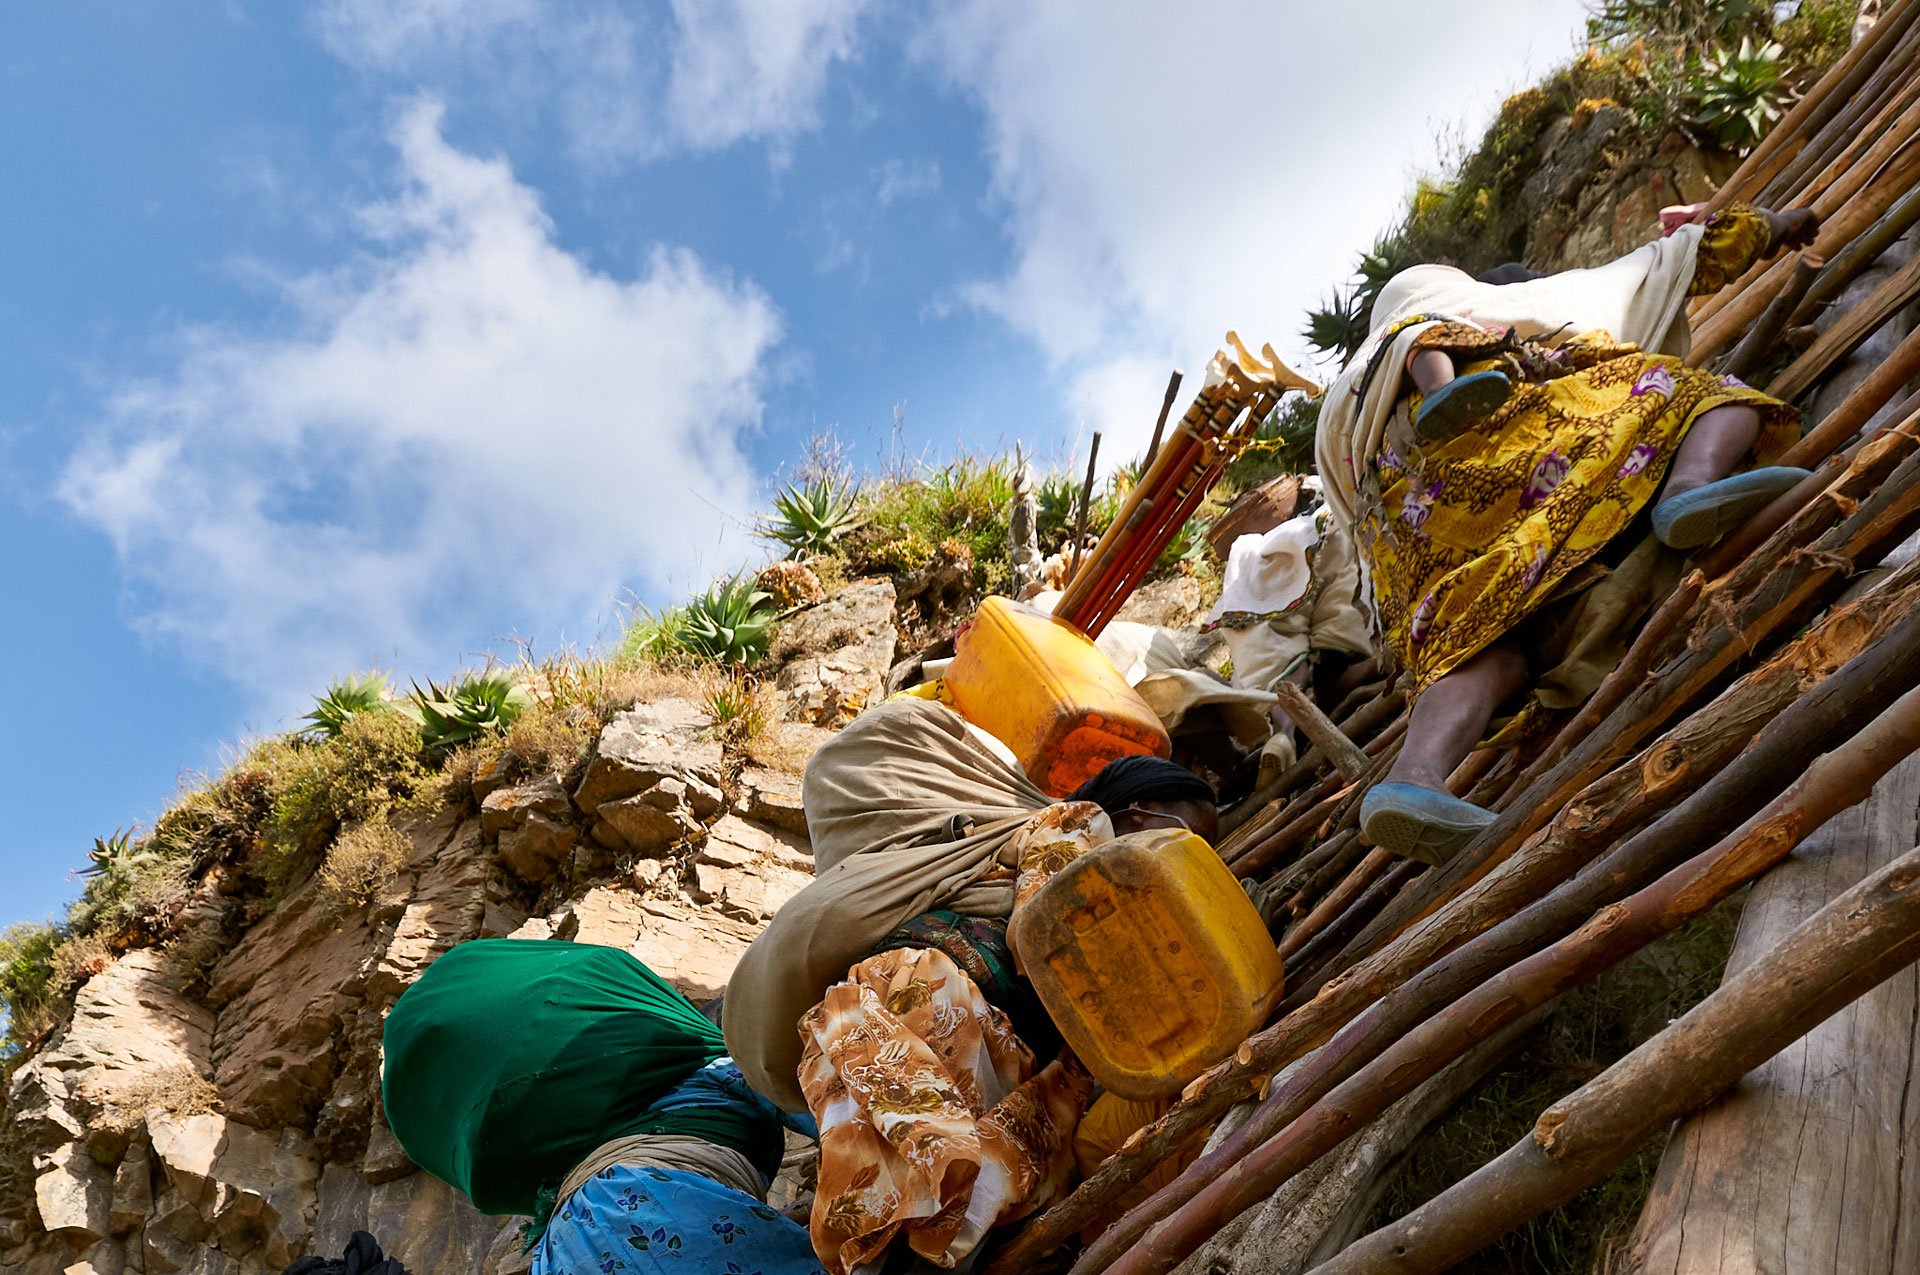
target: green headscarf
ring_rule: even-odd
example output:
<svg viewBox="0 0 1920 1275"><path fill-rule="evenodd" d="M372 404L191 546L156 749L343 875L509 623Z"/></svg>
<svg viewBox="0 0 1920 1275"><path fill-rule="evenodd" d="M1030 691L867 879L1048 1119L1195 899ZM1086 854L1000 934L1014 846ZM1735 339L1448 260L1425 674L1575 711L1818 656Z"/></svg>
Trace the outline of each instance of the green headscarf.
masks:
<svg viewBox="0 0 1920 1275"><path fill-rule="evenodd" d="M632 1134L669 1131L704 1137L763 1160L769 1136L777 1165L780 1130L755 1116L713 1108L667 1114L646 1109L692 1073L726 1052L720 1030L674 989L624 950L570 942L485 939L457 946L433 963L394 1005L384 1028L383 1100L389 1126L412 1162L467 1194L483 1214L535 1214L543 1192L552 1193L577 1163L606 1141Z"/></svg>

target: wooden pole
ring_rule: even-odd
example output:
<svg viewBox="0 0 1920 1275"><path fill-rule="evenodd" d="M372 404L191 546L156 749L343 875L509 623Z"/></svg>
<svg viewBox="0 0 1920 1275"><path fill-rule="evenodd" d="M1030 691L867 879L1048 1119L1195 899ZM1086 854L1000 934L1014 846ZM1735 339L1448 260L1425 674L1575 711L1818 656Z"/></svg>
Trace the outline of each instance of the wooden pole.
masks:
<svg viewBox="0 0 1920 1275"><path fill-rule="evenodd" d="M1183 372L1177 368L1172 371L1143 465L1143 473L1150 468L1159 451L1167 419L1183 377Z"/></svg>
<svg viewBox="0 0 1920 1275"><path fill-rule="evenodd" d="M1807 349L1765 387L1768 393L1786 402L1792 402L1836 363L1847 357L1891 318L1920 295L1920 255L1890 277L1852 309L1843 315Z"/></svg>
<svg viewBox="0 0 1920 1275"><path fill-rule="evenodd" d="M1230 1167L1105 1268L1091 1263L1091 1250L1073 1270L1076 1275L1107 1269L1118 1275L1163 1275L1226 1222L1494 1031L1572 987L1591 980L1648 943L1705 912L1780 859L1829 817L1864 798L1879 778L1920 745L1920 690L1910 690L1861 733L1817 759L1791 788L1727 837L1620 903L1606 907L1568 938L1500 972L1394 1043L1381 1056L1342 1083L1275 1137Z"/></svg>
<svg viewBox="0 0 1920 1275"><path fill-rule="evenodd" d="M1357 1242L1314 1270L1313 1275L1428 1275L1445 1270L1527 1220L1573 1197L1619 1163L1667 1124L1737 1084L1742 1076L1920 957L1920 851L1915 849L1839 896L1697 1006L1591 1082L1544 1112L1527 1138L1423 1206Z"/></svg>
<svg viewBox="0 0 1920 1275"><path fill-rule="evenodd" d="M1854 507L1852 514L1812 543L1784 543L1792 524L1745 566L1758 577L1750 593L1718 588L1687 650L1623 700L1604 723L1493 821L1439 872L1431 872L1393 902L1348 948L1343 964L1351 964L1481 877L1543 826L1576 792L1627 757L1773 634L1802 623L1840 591L1857 561L1873 561L1920 526L1920 457L1908 457ZM1885 443L1912 448L1912 437Z"/></svg>
<svg viewBox="0 0 1920 1275"><path fill-rule="evenodd" d="M1697 570L1684 579L1642 627L1619 666L1610 672L1581 709L1559 730L1547 749L1518 777L1508 791L1508 798L1516 797L1554 766L1650 674L1658 653L1686 613L1690 612L1706 585L1707 578Z"/></svg>
<svg viewBox="0 0 1920 1275"><path fill-rule="evenodd" d="M1857 48L1865 47L1870 56L1856 66L1857 77L1845 93L1834 101L1834 109L1826 123L1808 137L1788 162L1749 201L1763 205L1788 201L1804 188L1808 177L1841 144L1857 131L1857 124L1872 102L1880 98L1890 82L1898 79L1912 55L1914 6L1909 5L1891 22L1880 24Z"/></svg>
<svg viewBox="0 0 1920 1275"><path fill-rule="evenodd" d="M1896 40L1917 12L1914 0L1901 0L1828 70L1748 156L1712 199L1711 207L1717 210L1736 200L1749 200L1794 157L1800 147L1826 125L1880 66L1890 40Z"/></svg>
<svg viewBox="0 0 1920 1275"><path fill-rule="evenodd" d="M1807 752L1847 740L1900 690L1920 679L1920 616L1911 614L1920 568L1829 621L1651 749L1641 764L1624 766L1587 789L1557 816L1546 836L1498 877L1328 987L1313 1001L1249 1042L1249 1063L1270 1072L1333 1037L1308 1064L1295 1071L1240 1130L1103 1236L1097 1250L1116 1253L1199 1193L1202 1187L1435 1011L1494 973L1565 933L1586 915L1669 866L1675 856L1728 831L1802 770ZM1801 664L1823 652L1853 656L1806 694L1800 694ZM1587 864L1596 851L1635 829L1643 829L1569 887L1549 894ZM1689 790L1685 801L1648 826L1651 816ZM1870 647L1865 642L1892 617L1894 627ZM1218 1083L1230 1094L1235 1088L1224 1075Z"/></svg>
<svg viewBox="0 0 1920 1275"><path fill-rule="evenodd" d="M1784 465L1802 465L1823 459L1856 433L1910 381L1920 374L1920 329L1915 329L1834 411L1775 462Z"/></svg>
<svg viewBox="0 0 1920 1275"><path fill-rule="evenodd" d="M1756 560L1767 569L1750 595L1722 591L1725 608L1708 611L1713 624L1692 636L1688 650L1628 696L1607 720L1519 798L1440 871L1428 874L1402 895L1350 945L1343 962L1351 964L1476 880L1509 855L1583 787L1622 760L1713 685L1721 675L1783 627L1796 626L1839 592L1855 561L1874 560L1920 526L1920 457L1910 456L1840 524L1810 544Z"/></svg>
<svg viewBox="0 0 1920 1275"><path fill-rule="evenodd" d="M1259 789L1221 817L1222 836L1235 836L1264 814L1270 813L1270 803L1288 793L1327 760L1317 745L1310 749L1291 767L1271 783ZM1342 734L1351 739L1363 736L1375 727L1390 719L1404 707L1405 695L1400 689L1389 689L1336 725ZM1371 754L1374 750L1369 746L1365 751ZM1223 841L1223 848L1231 842Z"/></svg>
<svg viewBox="0 0 1920 1275"><path fill-rule="evenodd" d="M1909 75L1915 47L1920 41L1911 35L1898 52L1899 56L1881 70L1879 92L1859 99L1851 110L1846 129L1837 130L1831 145L1823 150L1814 166L1818 171L1789 192L1786 202L1793 207L1813 207L1825 215L1855 193L1884 159L1911 137L1916 117L1913 112L1916 100Z"/></svg>
<svg viewBox="0 0 1920 1275"><path fill-rule="evenodd" d="M1285 852L1292 849L1308 838L1316 827L1323 822L1348 795L1349 788L1342 788L1306 809L1273 835L1251 846L1227 865L1239 878L1250 877L1266 869Z"/></svg>
<svg viewBox="0 0 1920 1275"><path fill-rule="evenodd" d="M1768 353L1787 326L1790 317L1799 305L1824 264L1823 259L1814 254L1803 252L1796 255L1793 272L1788 282L1730 354L1721 369L1724 374L1744 378ZM1789 402L1794 395L1784 395Z"/></svg>
<svg viewBox="0 0 1920 1275"><path fill-rule="evenodd" d="M1089 515L1090 501L1096 474L1097 458L1101 440L1101 432L1096 430L1092 436L1086 473L1081 493L1075 525L1073 553L1069 570L1069 580L1078 575L1083 544Z"/></svg>
<svg viewBox="0 0 1920 1275"><path fill-rule="evenodd" d="M1368 770L1368 758L1318 707L1302 689L1292 683L1283 681L1274 688L1280 707L1323 752L1343 777L1350 781L1357 779Z"/></svg>
<svg viewBox="0 0 1920 1275"><path fill-rule="evenodd" d="M1288 971L1288 986L1318 987L1323 980L1319 977L1326 962L1355 931L1409 881L1430 866L1421 861L1391 856L1394 861L1374 877L1364 882L1364 888L1322 928L1308 937L1296 954L1292 969Z"/></svg>
<svg viewBox="0 0 1920 1275"><path fill-rule="evenodd" d="M1920 180L1920 146L1908 145L1891 159L1875 178L1825 220L1811 250L1830 259L1886 212ZM1737 282L1720 293L1729 298L1717 308L1704 309L1695 332L1688 365L1699 366L1747 328L1783 284L1792 267L1784 258L1765 270L1750 283Z"/></svg>
<svg viewBox="0 0 1920 1275"><path fill-rule="evenodd" d="M1342 912L1395 862L1397 857L1384 850L1376 848L1367 853L1364 859L1343 877L1339 885L1316 904L1311 911L1288 930L1285 940L1278 946L1283 961L1288 961L1315 935Z"/></svg>
<svg viewBox="0 0 1920 1275"><path fill-rule="evenodd" d="M1920 187L1901 199L1829 262L1789 321L1794 326L1811 322L1822 307L1838 299L1849 285L1920 220Z"/></svg>

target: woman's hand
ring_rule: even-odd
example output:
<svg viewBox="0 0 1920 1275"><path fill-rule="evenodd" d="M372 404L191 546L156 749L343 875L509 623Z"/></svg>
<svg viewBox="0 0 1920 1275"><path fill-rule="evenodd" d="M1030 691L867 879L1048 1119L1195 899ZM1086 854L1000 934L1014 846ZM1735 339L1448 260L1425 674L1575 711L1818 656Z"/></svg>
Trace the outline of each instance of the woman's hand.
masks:
<svg viewBox="0 0 1920 1275"><path fill-rule="evenodd" d="M1708 203L1704 201L1698 203L1665 207L1660 211L1661 231L1663 237L1670 236L1682 226L1700 220L1707 213Z"/></svg>
<svg viewBox="0 0 1920 1275"><path fill-rule="evenodd" d="M1782 211L1762 210L1762 215L1767 221L1770 235L1769 252L1781 248L1797 248L1812 244L1817 237L1820 227L1820 218L1811 208L1799 208Z"/></svg>

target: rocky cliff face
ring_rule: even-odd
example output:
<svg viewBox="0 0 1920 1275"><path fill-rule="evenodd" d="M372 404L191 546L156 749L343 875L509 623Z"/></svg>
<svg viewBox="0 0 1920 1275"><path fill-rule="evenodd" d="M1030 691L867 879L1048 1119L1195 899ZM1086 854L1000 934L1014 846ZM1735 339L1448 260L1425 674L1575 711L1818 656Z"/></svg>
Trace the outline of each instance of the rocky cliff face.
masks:
<svg viewBox="0 0 1920 1275"><path fill-rule="evenodd" d="M440 954L474 937L509 936L607 944L627 949L696 1001L719 995L738 957L779 905L810 881L813 863L799 797L799 769L827 731L880 692L895 652L890 584L856 584L800 618L776 691L797 720L772 728L767 765L724 751L705 709L685 697L664 698L615 714L577 775L509 778L504 764L485 769L447 807L402 822L410 855L368 904L343 912L325 904L319 880L307 880L253 920L208 882L186 906L178 927L214 960L195 972L153 947L126 952L80 986L71 1016L12 1077L6 1101L30 1194L0 1219L0 1270L28 1275L244 1275L277 1271L304 1253L339 1254L352 1230L369 1229L417 1275L523 1270L514 1220L480 1216L460 1194L413 1167L383 1123L379 1094L381 1022L400 993Z"/></svg>
<svg viewBox="0 0 1920 1275"><path fill-rule="evenodd" d="M1540 136L1538 165L1521 189L1521 204L1528 229L1526 255L1537 268L1550 271L1602 264L1658 237L1660 208L1708 200L1739 165L1738 156L1698 149L1674 131L1651 145L1625 107L1607 102L1593 110L1557 119Z"/></svg>
<svg viewBox="0 0 1920 1275"><path fill-rule="evenodd" d="M236 890L240 871L207 873L173 919L169 946L127 950L81 984L70 1015L13 1074L6 1096L16 1198L0 1198L0 1272L14 1275L263 1275L305 1254L338 1255L354 1229L369 1230L416 1275L505 1275L522 1270L517 1219L490 1217L410 1163L384 1123L379 1094L383 1016L432 961L460 942L497 935L624 947L698 1003L721 993L737 959L781 904L810 882L814 865L800 799L800 770L821 741L883 692L897 654L896 593L887 580L857 581L787 621L774 654L771 696L782 721L749 747L722 747L726 733L693 698L669 693L612 715L583 762L564 775L528 772L508 755L476 772L438 806L401 821L408 855L366 904L341 910L316 876L294 885L274 905ZM1177 578L1144 588L1124 615L1149 622L1188 623L1201 605L1194 582ZM795 1175L775 1183L775 1204L791 1201Z"/></svg>

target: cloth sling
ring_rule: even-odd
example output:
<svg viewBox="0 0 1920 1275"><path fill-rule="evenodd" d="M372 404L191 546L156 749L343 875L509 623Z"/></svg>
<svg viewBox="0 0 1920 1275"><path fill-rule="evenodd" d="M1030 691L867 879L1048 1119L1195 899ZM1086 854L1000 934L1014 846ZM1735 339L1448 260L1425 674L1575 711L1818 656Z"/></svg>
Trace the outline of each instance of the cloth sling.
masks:
<svg viewBox="0 0 1920 1275"><path fill-rule="evenodd" d="M804 773L803 801L816 860L817 880L787 902L739 961L726 989L724 1023L727 1049L753 1087L792 1113L808 1109L796 1076L801 1054L798 1020L898 925L942 908L971 916L1004 917L1012 912L1014 864L1000 861L1010 837L1050 800L1021 773L972 739L959 715L934 701L907 698L872 706L817 751Z"/></svg>
<svg viewBox="0 0 1920 1275"><path fill-rule="evenodd" d="M412 1161L469 1196L482 1213L535 1215L587 1155L611 1140L648 1132L699 1137L744 1155L766 1179L777 1173L783 1142L779 1125L738 1103L658 1111L652 1105L726 1051L720 1031L678 992L624 950L570 942L487 939L461 944L440 958L398 999L384 1028L383 1102L389 1126Z"/></svg>

